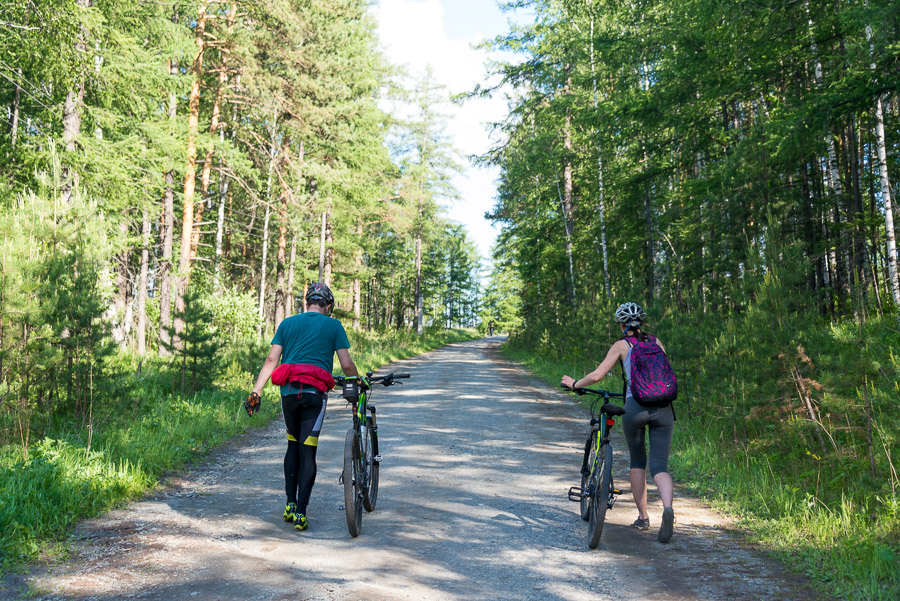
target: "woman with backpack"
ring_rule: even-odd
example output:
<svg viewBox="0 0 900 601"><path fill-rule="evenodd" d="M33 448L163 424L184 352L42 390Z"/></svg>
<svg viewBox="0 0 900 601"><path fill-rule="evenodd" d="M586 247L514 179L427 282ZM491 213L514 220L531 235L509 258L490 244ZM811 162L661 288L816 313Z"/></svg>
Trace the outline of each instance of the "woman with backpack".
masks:
<svg viewBox="0 0 900 601"><path fill-rule="evenodd" d="M644 436L649 432L649 467L663 503L664 509L658 539L662 544L670 541L674 531L673 481L667 470L667 463L673 432L675 417L671 402L677 394L677 386L662 345L658 340L641 330L646 317L644 310L637 304L629 302L619 306L614 314L624 336L611 346L606 357L596 369L577 381L566 375L562 377L561 385L575 389L587 387L600 381L621 361L626 382L625 397L625 413L622 423L630 455L630 483L639 515L633 526L643 531L649 530L650 522L647 509L646 470L648 463Z"/></svg>

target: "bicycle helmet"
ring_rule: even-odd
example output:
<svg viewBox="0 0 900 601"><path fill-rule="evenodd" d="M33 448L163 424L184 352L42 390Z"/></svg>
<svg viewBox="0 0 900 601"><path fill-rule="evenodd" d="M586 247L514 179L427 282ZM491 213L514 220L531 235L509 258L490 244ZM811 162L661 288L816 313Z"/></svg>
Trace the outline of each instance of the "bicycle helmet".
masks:
<svg viewBox="0 0 900 601"><path fill-rule="evenodd" d="M646 317L644 310L638 305L632 302L628 302L620 305L615 312L616 320L621 324L630 328L635 327L639 328Z"/></svg>
<svg viewBox="0 0 900 601"><path fill-rule="evenodd" d="M317 282L309 286L305 296L307 304L313 303L314 301L319 304L323 304L323 307L327 309L326 315L330 315L335 303L335 299L333 293L324 282Z"/></svg>

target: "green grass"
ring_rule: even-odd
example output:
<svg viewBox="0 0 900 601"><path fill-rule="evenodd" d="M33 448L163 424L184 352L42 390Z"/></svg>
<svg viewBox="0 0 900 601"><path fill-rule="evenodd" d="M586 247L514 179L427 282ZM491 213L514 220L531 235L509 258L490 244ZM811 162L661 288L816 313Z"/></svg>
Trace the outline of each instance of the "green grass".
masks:
<svg viewBox="0 0 900 601"><path fill-rule="evenodd" d="M898 426L889 405L881 411L885 447L876 467L881 478L871 478L865 456L855 452L843 431L835 428L836 445L822 458L807 423L795 418L775 422L766 415L734 414L740 391L730 386L705 386L704 411L694 415L696 394L689 386L676 403L678 419L670 464L675 479L720 510L737 517L755 542L782 559L788 566L808 575L825 593L852 600L891 601L900 598L900 499L895 475L888 464L890 445L894 442ZM828 365L844 355L837 348L845 342L838 329L821 334L816 345L822 391L831 390L832 399L821 402L820 411L833 403L848 411L851 407L846 372ZM596 367L596 363L582 358L552 359L552 354L506 344L503 352L555 387L564 373L578 378ZM754 400L765 407L776 404L765 397L774 394L780 403L779 390L753 385ZM619 391L622 383L617 369L597 386ZM870 394L887 394L893 384L886 380ZM670 352L676 353L677 335L664 338ZM772 366L747 364L747 371L770 371ZM847 416L826 414L837 425ZM697 344L690 346L691 352L698 352ZM715 359L707 354L703 361Z"/></svg>
<svg viewBox="0 0 900 601"><path fill-rule="evenodd" d="M137 364L127 357L119 357L118 374L101 393L95 404L91 439L85 423L68 415L56 415L39 423L39 440L30 444L26 454L20 445L10 443L0 448L0 569L6 569L43 552L58 550L60 541L78 520L100 514L154 488L163 472L175 470L249 428L265 425L279 412L277 389L270 384L265 391L261 413L251 421L240 406L255 381L256 372L244 367L262 363L268 348L264 344L232 353L222 353L223 367L214 388L183 397L171 392L174 386L171 370L165 370L163 362L145 362L140 375L135 374ZM391 361L412 356L450 343L477 337L473 330L431 331L420 337L406 333L351 334L351 354L361 371L373 370ZM7 440L14 423L6 416Z"/></svg>

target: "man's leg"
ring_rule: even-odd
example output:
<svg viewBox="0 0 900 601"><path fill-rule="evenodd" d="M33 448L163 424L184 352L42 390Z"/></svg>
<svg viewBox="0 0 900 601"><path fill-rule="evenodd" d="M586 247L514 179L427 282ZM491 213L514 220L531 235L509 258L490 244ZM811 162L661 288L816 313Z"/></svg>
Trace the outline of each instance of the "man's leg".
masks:
<svg viewBox="0 0 900 601"><path fill-rule="evenodd" d="M300 467L300 445L298 441L301 427L299 400L299 395L291 394L282 397L282 412L287 433L288 445L284 460L285 491L288 504L297 502L298 475Z"/></svg>
<svg viewBox="0 0 900 601"><path fill-rule="evenodd" d="M305 395L301 419L300 436L298 437L299 449L298 489L297 496L298 513L305 515L317 473L316 456L318 441L326 411L326 397L322 395Z"/></svg>

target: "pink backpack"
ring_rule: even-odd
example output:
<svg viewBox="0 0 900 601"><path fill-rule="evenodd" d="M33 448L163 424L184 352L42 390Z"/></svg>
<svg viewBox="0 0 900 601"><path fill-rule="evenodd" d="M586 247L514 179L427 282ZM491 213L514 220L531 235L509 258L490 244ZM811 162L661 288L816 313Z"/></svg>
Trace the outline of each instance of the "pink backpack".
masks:
<svg viewBox="0 0 900 601"><path fill-rule="evenodd" d="M631 348L630 365L630 386L631 392L636 401L644 406L653 407L666 407L677 398L677 382L674 372L666 355L653 336L644 334L645 340L638 337L628 337L624 338Z"/></svg>

